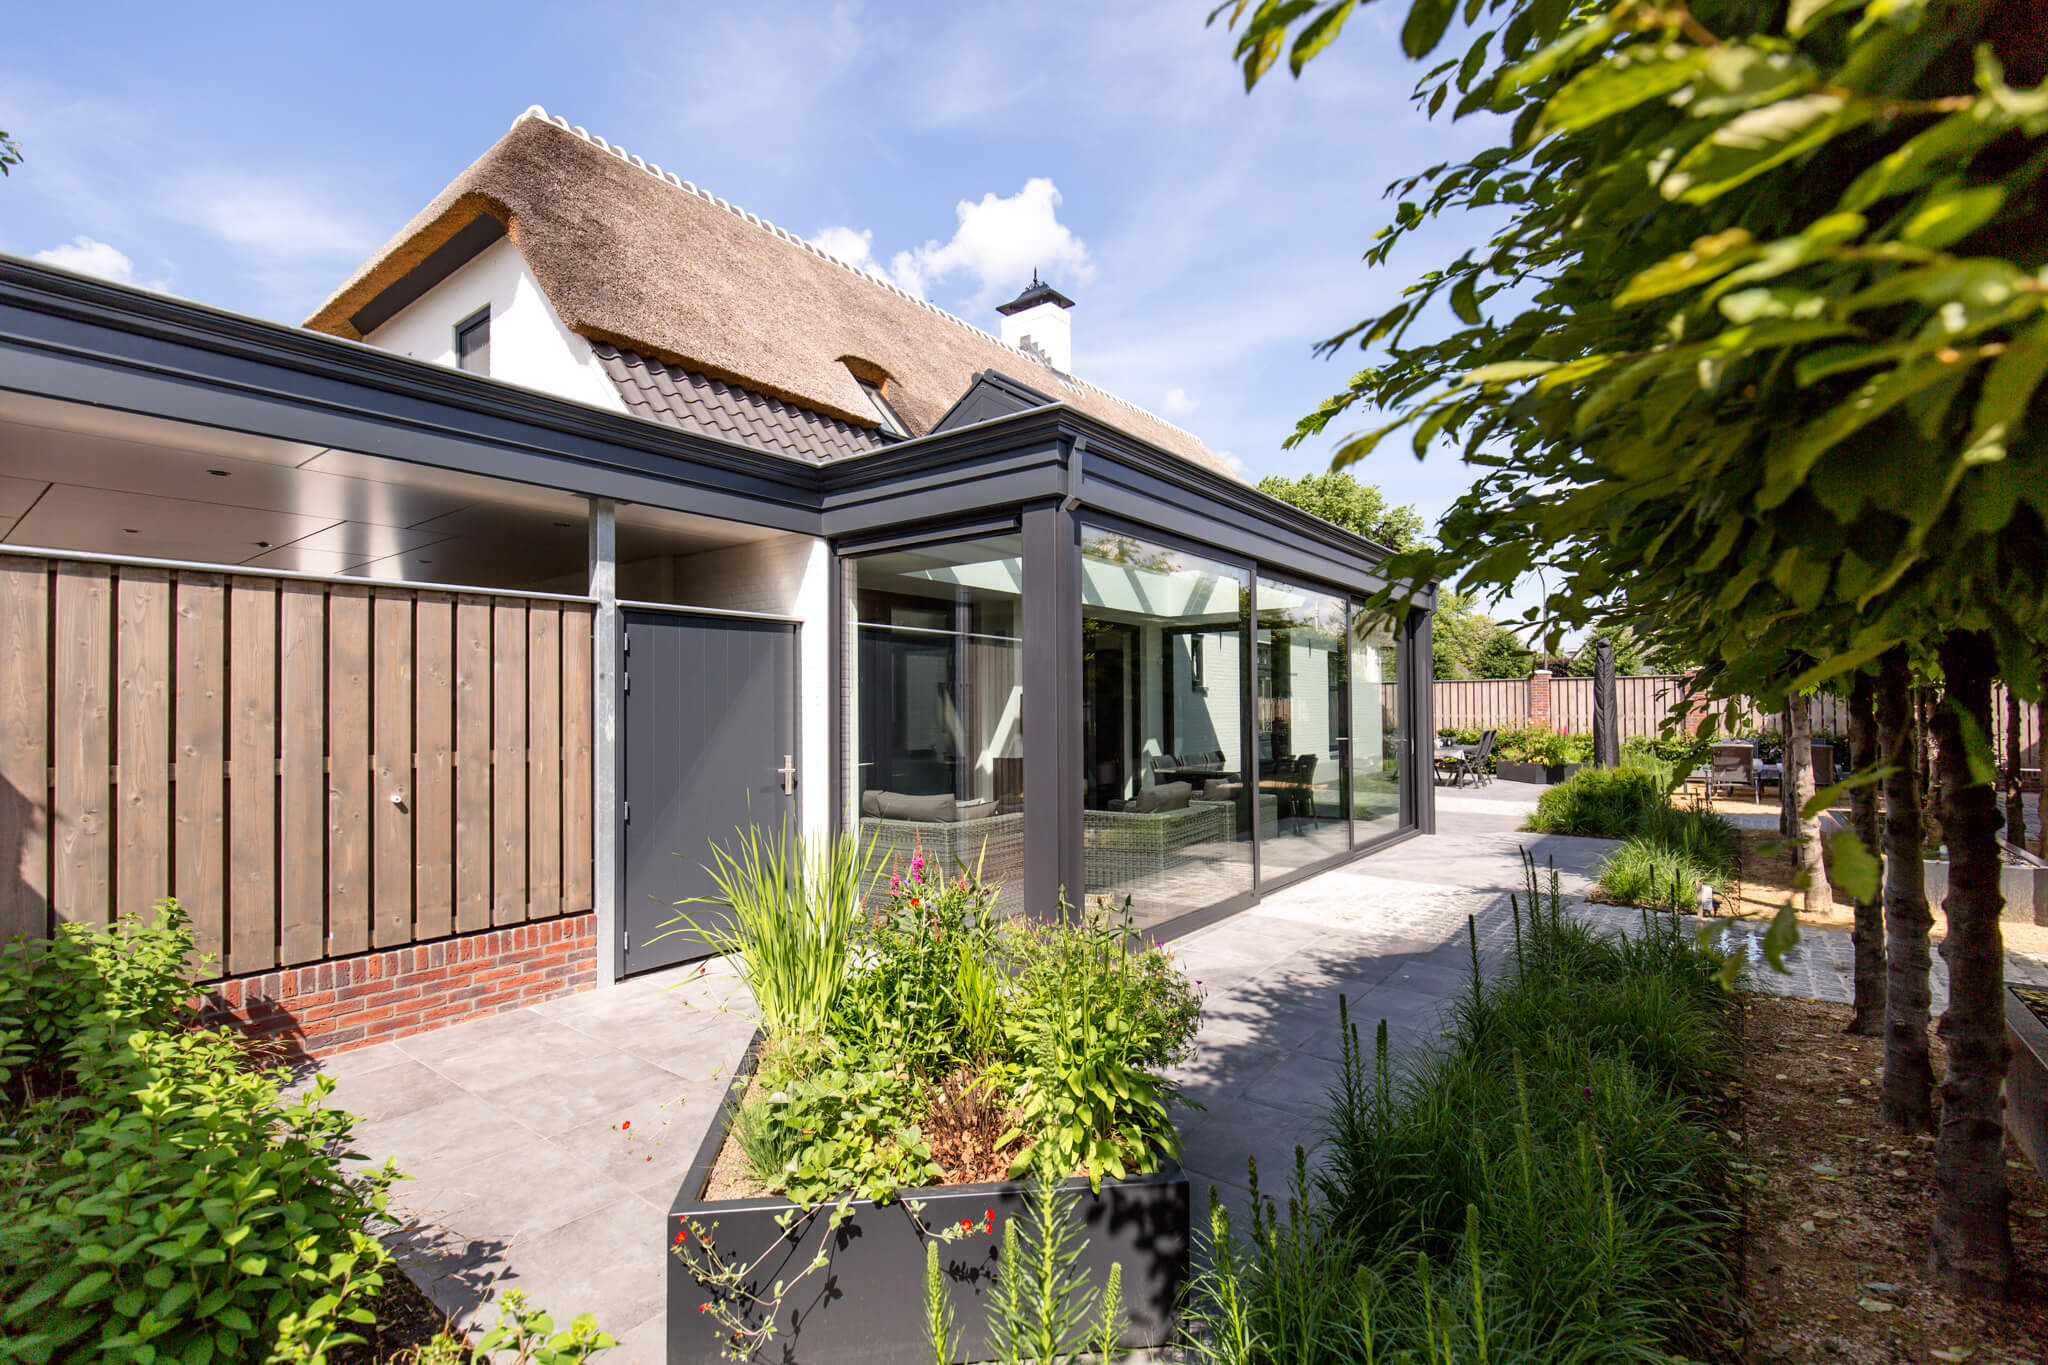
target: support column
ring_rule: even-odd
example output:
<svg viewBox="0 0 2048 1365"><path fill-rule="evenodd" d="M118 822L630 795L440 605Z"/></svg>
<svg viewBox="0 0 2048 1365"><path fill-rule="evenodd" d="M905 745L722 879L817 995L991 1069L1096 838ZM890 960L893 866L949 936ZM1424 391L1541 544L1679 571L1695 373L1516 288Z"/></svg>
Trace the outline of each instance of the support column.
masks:
<svg viewBox="0 0 2048 1365"><path fill-rule="evenodd" d="M597 600L593 626L593 770L592 774L596 985L600 990L615 984L624 974L624 957L620 918L623 877L622 862L619 665L621 658L621 620L617 601L615 504L609 499L589 498L589 595Z"/></svg>
<svg viewBox="0 0 2048 1365"><path fill-rule="evenodd" d="M1024 509L1022 520L1024 557L1023 658L1023 717L1026 903L1030 913L1046 917L1055 913L1062 890L1076 910L1086 902L1082 879L1082 843L1080 557L1072 513L1055 502Z"/></svg>
<svg viewBox="0 0 2048 1365"><path fill-rule="evenodd" d="M1404 784L1411 800L1415 827L1423 835L1436 832L1434 760L1435 739L1433 655L1433 612L1419 616L1408 634L1407 657L1397 661L1406 678L1409 695L1409 715L1401 758Z"/></svg>

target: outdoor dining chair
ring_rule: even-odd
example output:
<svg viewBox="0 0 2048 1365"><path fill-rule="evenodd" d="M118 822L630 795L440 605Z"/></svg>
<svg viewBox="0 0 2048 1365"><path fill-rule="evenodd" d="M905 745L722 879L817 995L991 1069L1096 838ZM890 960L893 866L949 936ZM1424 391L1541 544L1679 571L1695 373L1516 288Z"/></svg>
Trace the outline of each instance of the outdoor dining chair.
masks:
<svg viewBox="0 0 2048 1365"><path fill-rule="evenodd" d="M1708 788L1710 797L1714 790L1722 788L1748 788L1752 801L1758 800L1758 776L1754 746L1746 743L1715 744L1709 754Z"/></svg>
<svg viewBox="0 0 2048 1365"><path fill-rule="evenodd" d="M1462 786L1463 780L1468 775L1473 778L1475 786L1490 779L1485 765L1493 750L1497 731L1492 729L1483 730L1479 745L1467 747L1463 757L1455 765L1454 785Z"/></svg>

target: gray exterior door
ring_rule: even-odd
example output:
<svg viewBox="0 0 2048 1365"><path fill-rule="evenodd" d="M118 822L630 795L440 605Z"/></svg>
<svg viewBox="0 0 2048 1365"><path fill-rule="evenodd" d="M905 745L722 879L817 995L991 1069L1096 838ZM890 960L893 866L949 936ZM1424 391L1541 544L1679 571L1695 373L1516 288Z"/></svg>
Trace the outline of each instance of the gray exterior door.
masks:
<svg viewBox="0 0 2048 1365"><path fill-rule="evenodd" d="M718 894L708 871L713 843L730 846L738 829L751 822L771 830L795 820L794 769L797 763L797 683L796 626L778 622L627 609L622 612L624 630L622 763L625 969L630 974L705 956L711 951L701 937L670 922L682 908L701 922L718 911L711 905L677 905L692 897Z"/></svg>

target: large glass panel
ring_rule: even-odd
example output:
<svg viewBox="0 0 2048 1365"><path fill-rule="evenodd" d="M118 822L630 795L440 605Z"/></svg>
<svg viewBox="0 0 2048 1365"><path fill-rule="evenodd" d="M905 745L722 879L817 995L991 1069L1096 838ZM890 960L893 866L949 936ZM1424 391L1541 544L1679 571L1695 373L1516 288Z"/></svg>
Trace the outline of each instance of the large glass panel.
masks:
<svg viewBox="0 0 2048 1365"><path fill-rule="evenodd" d="M984 880L1002 885L999 905L1020 909L1023 896L1023 778L1021 659L1022 543L1013 535L874 554L854 561L851 574L857 627L855 767L852 782L862 836L877 839L882 855L907 861L917 849L946 868L980 866Z"/></svg>
<svg viewBox="0 0 2048 1365"><path fill-rule="evenodd" d="M1087 896L1126 900L1140 925L1153 925L1252 890L1252 797L1244 760L1245 643L1249 635L1249 573L1117 533L1083 528L1083 607L1084 883Z"/></svg>
<svg viewBox="0 0 2048 1365"><path fill-rule="evenodd" d="M1350 628L1350 667L1354 737L1352 748L1354 843L1361 844L1399 829L1404 824L1401 795L1400 727L1398 641L1395 626L1387 618L1354 612Z"/></svg>
<svg viewBox="0 0 2048 1365"><path fill-rule="evenodd" d="M1257 742L1260 778L1260 868L1263 881L1345 852L1350 845L1347 821L1345 600L1297 586L1262 578L1258 581Z"/></svg>

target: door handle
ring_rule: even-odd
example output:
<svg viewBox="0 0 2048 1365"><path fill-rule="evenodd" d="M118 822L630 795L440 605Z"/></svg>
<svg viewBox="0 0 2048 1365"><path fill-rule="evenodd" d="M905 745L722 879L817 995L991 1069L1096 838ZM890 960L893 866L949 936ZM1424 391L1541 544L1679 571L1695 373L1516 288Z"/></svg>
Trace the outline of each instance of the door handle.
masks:
<svg viewBox="0 0 2048 1365"><path fill-rule="evenodd" d="M796 771L793 765L793 755L785 754L783 766L776 770L782 779L782 793L789 796L794 793Z"/></svg>

